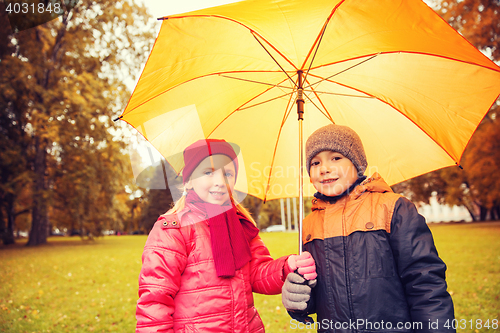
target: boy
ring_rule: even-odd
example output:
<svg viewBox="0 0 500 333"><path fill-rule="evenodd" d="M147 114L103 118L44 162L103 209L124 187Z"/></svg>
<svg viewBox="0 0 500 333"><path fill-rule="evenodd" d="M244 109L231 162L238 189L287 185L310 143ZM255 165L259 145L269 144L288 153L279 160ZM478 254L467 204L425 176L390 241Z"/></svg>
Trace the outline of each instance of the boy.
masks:
<svg viewBox="0 0 500 333"><path fill-rule="evenodd" d="M370 179L363 176L367 166L366 156L359 136L349 127L332 124L318 129L306 141L307 168L312 183L318 192L313 200L312 213L304 219L303 234L304 249L311 253L316 262L317 285L311 290L297 274L290 273L283 288L283 303L292 317L300 321L309 322L308 314L317 313L318 322L313 325L320 332L455 332L451 327L454 316L453 304L445 280L446 265L438 256L431 233L424 219L409 200L394 192L376 172Z"/></svg>

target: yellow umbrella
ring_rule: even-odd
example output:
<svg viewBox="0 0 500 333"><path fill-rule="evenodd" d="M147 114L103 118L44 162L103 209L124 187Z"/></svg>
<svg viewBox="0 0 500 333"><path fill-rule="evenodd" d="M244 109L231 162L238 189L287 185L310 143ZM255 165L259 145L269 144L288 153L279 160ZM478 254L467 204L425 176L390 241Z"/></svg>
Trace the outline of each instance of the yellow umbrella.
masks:
<svg viewBox="0 0 500 333"><path fill-rule="evenodd" d="M420 0L369 0L359 1L313 0L250 0L163 18L162 26L144 70L121 118L133 126L162 153L177 171L182 170L182 159L168 158L200 138L223 138L240 146L247 178L238 180L237 189L265 200L299 196L302 147L300 136L306 138L315 130L330 123L350 126L359 134L364 144L369 164L367 173L379 172L391 185L430 171L459 163L462 154L476 127L500 93L500 68L469 43ZM307 181L303 193L309 197L315 191ZM297 118L296 103L303 111Z"/></svg>

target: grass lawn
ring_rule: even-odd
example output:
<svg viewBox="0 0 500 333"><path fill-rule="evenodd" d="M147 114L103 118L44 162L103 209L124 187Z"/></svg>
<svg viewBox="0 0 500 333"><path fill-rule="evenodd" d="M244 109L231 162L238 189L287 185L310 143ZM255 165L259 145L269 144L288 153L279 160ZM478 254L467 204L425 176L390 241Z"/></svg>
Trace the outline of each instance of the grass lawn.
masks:
<svg viewBox="0 0 500 333"><path fill-rule="evenodd" d="M0 248L0 332L133 332L135 325L135 305L137 298L137 280L141 265L140 259L146 236L112 236L85 243L78 238L49 238L49 244L35 248L24 247L20 241L18 245ZM474 224L433 224L431 227L439 253L448 266L447 279L450 292L454 298L456 316L459 326L458 332L492 332L500 330L492 326L492 319L500 320L500 223L478 223ZM268 332L295 332L290 327L289 318L282 306L280 295L268 296L255 294L255 302ZM297 233L268 233L261 235L274 257L297 252ZM489 329L484 327L488 319Z"/></svg>

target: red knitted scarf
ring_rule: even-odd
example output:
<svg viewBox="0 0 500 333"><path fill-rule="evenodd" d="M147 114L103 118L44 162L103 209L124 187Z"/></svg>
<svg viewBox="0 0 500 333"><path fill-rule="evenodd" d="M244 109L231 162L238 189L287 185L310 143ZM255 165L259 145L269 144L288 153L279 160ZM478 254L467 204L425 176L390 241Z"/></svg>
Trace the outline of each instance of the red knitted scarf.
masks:
<svg viewBox="0 0 500 333"><path fill-rule="evenodd" d="M245 264L251 260L251 253L249 243L259 232L258 228L250 221L237 211L230 201L223 205L212 204L204 201L192 190L187 195L186 202L193 204L203 212L209 220L212 249L217 275L220 277L230 277L234 276L236 270L242 268Z"/></svg>

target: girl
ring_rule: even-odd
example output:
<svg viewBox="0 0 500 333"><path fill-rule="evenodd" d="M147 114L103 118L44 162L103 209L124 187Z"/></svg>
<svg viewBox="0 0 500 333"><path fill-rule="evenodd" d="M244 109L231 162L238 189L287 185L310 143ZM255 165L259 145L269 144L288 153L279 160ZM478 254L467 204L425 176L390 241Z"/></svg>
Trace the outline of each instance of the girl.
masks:
<svg viewBox="0 0 500 333"><path fill-rule="evenodd" d="M236 154L231 146L223 140L208 139L195 142L184 151L185 166L183 170L184 193L173 208L159 218L147 239L142 258L143 264L139 279L139 297L136 314L137 320L136 332L264 332L264 327L254 305L252 292L267 294L279 294L287 274L296 269L310 279L315 279L315 264L308 252L298 256L294 255L273 260L258 234L258 230L250 214L240 205L234 202L231 195L238 174L238 164Z"/></svg>

